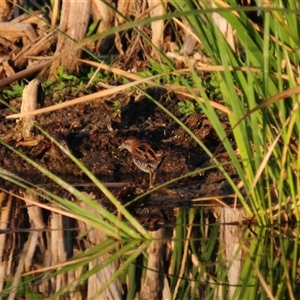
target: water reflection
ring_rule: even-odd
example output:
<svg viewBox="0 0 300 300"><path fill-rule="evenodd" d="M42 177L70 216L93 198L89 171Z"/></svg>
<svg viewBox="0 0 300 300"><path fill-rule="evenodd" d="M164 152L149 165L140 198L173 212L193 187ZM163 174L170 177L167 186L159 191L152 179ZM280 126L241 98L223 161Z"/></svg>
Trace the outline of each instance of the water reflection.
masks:
<svg viewBox="0 0 300 300"><path fill-rule="evenodd" d="M244 213L240 209L220 206L215 207L213 212L206 207L188 208L176 208L165 210L160 214L169 214L170 223L160 224L159 229L151 231L152 241L125 239L119 240L106 238L105 231L97 229L89 223L63 215L52 209L49 203L44 202L42 207L33 204L42 201L35 195L25 191L22 195L24 201L2 192L0 196L1 209L0 220L1 231L0 238L0 297L11 299L19 297L38 299L53 296L65 299L265 299L296 299L299 292L299 228L262 228L243 222ZM78 206L97 217L103 219L102 215L95 209L86 204L74 202Z"/></svg>

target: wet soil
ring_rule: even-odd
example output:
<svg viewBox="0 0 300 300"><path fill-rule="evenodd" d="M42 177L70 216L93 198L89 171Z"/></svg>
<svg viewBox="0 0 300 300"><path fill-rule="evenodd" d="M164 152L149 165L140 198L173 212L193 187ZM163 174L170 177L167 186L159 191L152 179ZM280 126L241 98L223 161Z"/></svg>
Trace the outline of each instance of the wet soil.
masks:
<svg viewBox="0 0 300 300"><path fill-rule="evenodd" d="M149 141L164 151L163 160L157 172L156 184L160 184L187 173L212 164L204 150L192 139L190 135L152 101L151 97L160 103L184 123L188 128L194 132L207 148L214 152L220 144L220 142L208 120L202 114L195 114L185 117L180 114L178 108L178 102L184 99L178 99L175 94L159 88L150 88L145 91L150 97L135 93L127 94L121 93L105 101L101 100L77 105L61 110L37 116L37 124L61 142L65 142L72 153L90 170L101 180L112 183L128 182L147 190L149 176L141 171L133 164L131 156L127 151L119 151L118 148L126 136L132 136ZM14 139L10 140L9 144L39 164L73 184L87 182L86 176L46 138L43 142L33 146L24 146ZM35 168L3 145L0 145L0 166L36 184L42 184L48 181ZM198 190L197 195L213 194L219 193L224 179L222 174L216 169L196 174L178 182L176 186L180 184L187 185L191 184ZM3 106L0 110L0 134L2 138L14 129L17 121L4 118L13 111ZM53 104L51 92L46 95L45 106ZM19 110L21 103L21 99L17 99L9 103ZM226 161L227 157L220 148L218 154L219 160ZM230 166L226 168L233 174ZM227 126L225 118L223 126Z"/></svg>

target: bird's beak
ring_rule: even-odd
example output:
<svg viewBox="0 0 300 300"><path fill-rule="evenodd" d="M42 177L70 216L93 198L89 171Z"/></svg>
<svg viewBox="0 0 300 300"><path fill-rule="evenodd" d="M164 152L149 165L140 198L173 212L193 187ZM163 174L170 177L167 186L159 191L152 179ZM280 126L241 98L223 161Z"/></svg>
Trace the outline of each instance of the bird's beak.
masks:
<svg viewBox="0 0 300 300"><path fill-rule="evenodd" d="M122 151L124 149L124 145L122 143L118 148L119 151Z"/></svg>

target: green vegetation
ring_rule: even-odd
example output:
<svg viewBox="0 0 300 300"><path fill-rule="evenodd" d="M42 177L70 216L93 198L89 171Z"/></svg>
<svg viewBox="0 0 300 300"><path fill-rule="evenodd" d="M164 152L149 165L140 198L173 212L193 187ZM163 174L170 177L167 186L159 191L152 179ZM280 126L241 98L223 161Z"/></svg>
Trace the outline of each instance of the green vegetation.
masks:
<svg viewBox="0 0 300 300"><path fill-rule="evenodd" d="M263 28L249 20L244 10L248 10L231 3L231 9L218 8L217 10L229 23L234 28L236 36L236 48L243 47L243 52L234 51L228 44L225 38L212 20L212 16L206 9L197 12L206 21L202 23L191 9L194 1L171 1L176 8L184 13L192 29L196 34L215 65L221 65L224 70L214 73L220 85L219 90L226 106L234 112L228 115L239 154L237 155L234 147L228 140L217 113L209 104L202 80L197 75L196 71L191 66L190 70L194 77L194 83L198 88L205 103L198 101L199 105L214 127L229 155L238 173L246 192L246 199L232 179L228 178L239 199L243 204L249 215L255 215L259 223L265 225L273 222L272 216L264 213L268 207L270 213L274 203L279 203L282 209L293 203L294 208L298 207L299 172L298 151L289 147L291 140L298 139L299 125L299 115L297 89L292 89L297 86L297 69L299 41L297 6L295 2L286 3L284 7L276 1L272 3L272 8L261 8ZM294 209L295 217L299 220L298 209ZM286 69L282 70L282 61L286 62ZM284 96L279 94L285 90Z"/></svg>
<svg viewBox="0 0 300 300"><path fill-rule="evenodd" d="M93 79L90 86L94 86L100 81L108 81L110 78L108 72L98 72L95 75L95 69L91 68L89 72L86 76L79 76L67 74L64 66L60 66L58 69L55 80L48 80L42 83L47 93L54 93L54 103L63 101L66 95L75 95L81 92L86 92L86 85L92 77ZM0 98L7 102L18 97L21 97L23 92L24 87L27 83L21 80L21 84L14 84L11 89L5 89L0 92ZM60 98L60 100L56 99Z"/></svg>
<svg viewBox="0 0 300 300"><path fill-rule="evenodd" d="M182 101L178 102L179 110L179 112L185 116L188 116L195 113L199 113L201 110L201 108L199 104L188 100L184 101L184 102Z"/></svg>
<svg viewBox="0 0 300 300"><path fill-rule="evenodd" d="M22 96L22 93L24 88L24 84L16 84L14 85L13 85L11 90L3 90L0 94L0 99L3 98L3 100L8 101L9 99L13 99Z"/></svg>

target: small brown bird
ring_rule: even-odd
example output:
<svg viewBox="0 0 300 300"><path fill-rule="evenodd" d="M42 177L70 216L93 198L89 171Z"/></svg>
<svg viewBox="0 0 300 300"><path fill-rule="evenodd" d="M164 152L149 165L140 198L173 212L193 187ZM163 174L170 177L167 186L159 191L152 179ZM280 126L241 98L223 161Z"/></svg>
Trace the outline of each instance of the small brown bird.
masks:
<svg viewBox="0 0 300 300"><path fill-rule="evenodd" d="M162 159L163 152L160 150L154 150L152 144L146 141L141 141L134 137L128 137L122 144L119 148L120 150L127 149L131 153L134 164L141 170L144 172L149 173L150 179L150 183L149 188L152 188L155 180L155 173Z"/></svg>

